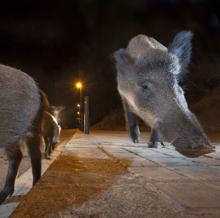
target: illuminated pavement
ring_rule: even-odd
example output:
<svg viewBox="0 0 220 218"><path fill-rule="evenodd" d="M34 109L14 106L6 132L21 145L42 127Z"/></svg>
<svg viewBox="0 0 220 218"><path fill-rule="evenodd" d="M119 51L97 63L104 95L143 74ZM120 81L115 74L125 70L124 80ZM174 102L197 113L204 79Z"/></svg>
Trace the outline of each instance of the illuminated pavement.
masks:
<svg viewBox="0 0 220 218"><path fill-rule="evenodd" d="M139 145L131 143L125 132L117 132L97 131L87 135L77 132L73 137L65 146L62 152L45 173L38 184L32 189L30 193L23 197L21 202L11 217L82 217L168 217L220 217L220 147L217 146L216 152L199 158L192 159L184 157L175 151L171 146L167 145L166 148L152 149L148 149L145 142L149 135L144 135L144 139Z"/></svg>

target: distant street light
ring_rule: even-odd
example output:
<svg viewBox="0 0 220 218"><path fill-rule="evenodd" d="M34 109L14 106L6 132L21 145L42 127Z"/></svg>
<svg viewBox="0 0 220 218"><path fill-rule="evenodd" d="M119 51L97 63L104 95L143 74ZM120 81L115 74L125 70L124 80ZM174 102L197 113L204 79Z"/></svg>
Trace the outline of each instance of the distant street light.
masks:
<svg viewBox="0 0 220 218"><path fill-rule="evenodd" d="M81 82L77 82L76 85L77 90L78 89L82 89L82 83Z"/></svg>
<svg viewBox="0 0 220 218"><path fill-rule="evenodd" d="M77 114L80 115L80 128L82 132L83 130L83 122L84 118L83 111L83 92L82 94L83 85L81 81L77 81L75 85L76 87L80 92L80 104L77 104L77 106L80 110L79 114L77 111Z"/></svg>
<svg viewBox="0 0 220 218"><path fill-rule="evenodd" d="M83 93L83 86L82 82L78 81L75 85L76 87L80 92L80 103L76 103L78 104L76 105L79 110L78 112L77 110L77 119L79 122L80 128L82 132L83 130L85 134L89 134L89 127L90 129L89 122L89 97L87 96L86 95L84 100Z"/></svg>

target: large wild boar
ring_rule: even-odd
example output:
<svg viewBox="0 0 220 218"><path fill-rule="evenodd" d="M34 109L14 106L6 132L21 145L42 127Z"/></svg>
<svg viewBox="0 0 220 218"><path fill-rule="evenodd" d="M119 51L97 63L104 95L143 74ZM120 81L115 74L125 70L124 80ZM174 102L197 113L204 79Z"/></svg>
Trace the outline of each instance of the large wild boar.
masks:
<svg viewBox="0 0 220 218"><path fill-rule="evenodd" d="M45 111L43 116L42 129L42 135L44 139L45 145L45 150L46 158L50 159L50 155L55 146L59 141L59 139L61 128L58 123L55 117L50 113L46 111Z"/></svg>
<svg viewBox="0 0 220 218"><path fill-rule="evenodd" d="M0 147L4 148L9 161L8 171L5 184L3 189L0 193L0 204L10 195L14 192L14 187L16 175L22 158L22 154L19 145L22 140L26 142L31 160L33 177L33 185L37 182L41 175L41 158L40 143L41 125L44 107L45 102L38 87L33 79L22 71L6 66L0 64L0 143L1 141Z"/></svg>
<svg viewBox="0 0 220 218"><path fill-rule="evenodd" d="M118 90L121 96L129 129L130 135L133 141L137 143L139 139L139 129L136 116L140 117L145 123L151 127L152 131L149 147L157 147L158 143L166 140L172 143L181 154L192 157L198 156L214 151L209 140L199 122L195 116L189 109L185 98L183 90L178 83L183 76L190 61L191 55L191 46L192 33L189 31L182 31L176 35L174 39L167 48L154 39L143 35L139 35L131 39L127 47L117 50L114 55L116 60L117 76Z"/></svg>

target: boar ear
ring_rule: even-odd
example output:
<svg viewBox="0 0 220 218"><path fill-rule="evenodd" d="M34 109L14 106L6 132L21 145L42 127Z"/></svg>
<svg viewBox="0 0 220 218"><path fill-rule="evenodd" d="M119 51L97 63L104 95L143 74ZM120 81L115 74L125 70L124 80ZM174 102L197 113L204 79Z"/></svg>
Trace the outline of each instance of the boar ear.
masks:
<svg viewBox="0 0 220 218"><path fill-rule="evenodd" d="M116 66L117 70L122 71L129 66L130 63L133 62L131 58L124 49L123 50L122 48L114 52L114 57L116 62Z"/></svg>
<svg viewBox="0 0 220 218"><path fill-rule="evenodd" d="M168 52L174 54L179 59L180 69L178 73L177 73L179 76L180 77L183 75L187 68L191 58L192 44L191 40L192 42L193 33L190 31L182 31L177 34L172 42L168 47Z"/></svg>

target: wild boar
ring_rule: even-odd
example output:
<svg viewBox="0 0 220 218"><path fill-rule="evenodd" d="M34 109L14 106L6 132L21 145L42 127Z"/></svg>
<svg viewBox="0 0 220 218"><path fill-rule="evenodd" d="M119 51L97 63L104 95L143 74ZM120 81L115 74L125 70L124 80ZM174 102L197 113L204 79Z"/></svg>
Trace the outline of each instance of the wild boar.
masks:
<svg viewBox="0 0 220 218"><path fill-rule="evenodd" d="M0 193L0 203L2 203L8 196L13 194L16 176L22 158L22 154L19 145L22 140L26 142L31 160L33 179L33 184L35 184L39 179L41 175L41 153L40 148L41 126L44 108L46 103L44 97L42 96L39 88L35 81L27 74L17 69L2 65L0 65L0 142L1 140L0 147L4 147L9 163L8 170L5 184L3 189Z"/></svg>
<svg viewBox="0 0 220 218"><path fill-rule="evenodd" d="M52 151L55 147L55 146L59 141L59 139L61 128L58 123L55 117L50 113L46 111L45 111L43 116L42 129L41 128L43 139L44 137L45 146L45 150L46 158L50 159L50 155Z"/></svg>
<svg viewBox="0 0 220 218"><path fill-rule="evenodd" d="M179 82L184 75L187 67L190 61L192 45L191 41L193 34L189 31L182 31L176 35L174 39L167 48L154 39L144 35L138 35L131 39L127 47L118 50L113 54L116 60L117 78L118 90L122 100L130 134L133 142L139 142L139 129L136 116L140 117L145 123L151 127L152 131L149 147L157 147L158 143L166 140L172 143L181 154L188 156L193 157L208 153L213 151L213 147L196 117L189 109L182 89Z"/></svg>

